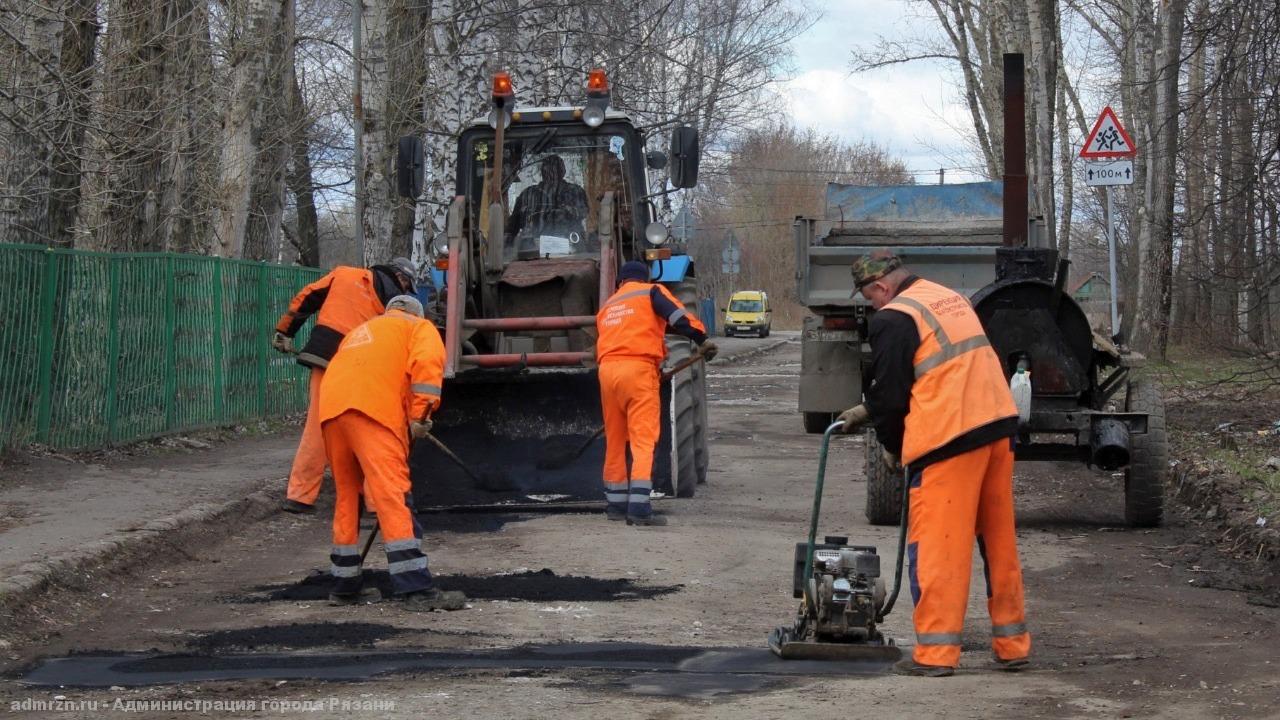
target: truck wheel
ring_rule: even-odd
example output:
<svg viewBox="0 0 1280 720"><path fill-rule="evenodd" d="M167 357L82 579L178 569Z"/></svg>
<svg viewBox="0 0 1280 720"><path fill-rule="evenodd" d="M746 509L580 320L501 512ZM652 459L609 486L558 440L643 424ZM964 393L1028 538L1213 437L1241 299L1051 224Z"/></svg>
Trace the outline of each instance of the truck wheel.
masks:
<svg viewBox="0 0 1280 720"><path fill-rule="evenodd" d="M866 457L865 455L866 495L865 516L872 525L897 525L901 517L902 503L902 474L884 463L882 456L882 448L873 430L867 429L865 437Z"/></svg>
<svg viewBox="0 0 1280 720"><path fill-rule="evenodd" d="M705 483L709 466L708 427L706 391L706 363L698 363L673 378L673 395L676 400L676 437L678 441L679 479L677 497L693 497L695 490L695 485ZM689 314L700 317L698 297L695 285L690 282L677 283L670 288L675 296L680 300ZM694 350L692 343L684 339L668 338L670 362L674 364L689 356ZM686 454L692 457L691 475L686 473ZM696 478L694 483L683 482L690 477Z"/></svg>
<svg viewBox="0 0 1280 720"><path fill-rule="evenodd" d="M835 414L826 412L803 412L803 423L806 433L813 434L822 434L826 429L834 420Z"/></svg>
<svg viewBox="0 0 1280 720"><path fill-rule="evenodd" d="M760 338L766 338L768 337L770 332L769 328L763 328L760 332Z"/></svg>
<svg viewBox="0 0 1280 720"><path fill-rule="evenodd" d="M1160 525L1162 520L1165 488L1169 464L1169 455L1163 398L1157 385L1148 379L1140 378L1128 382L1125 405L1127 411L1147 413L1148 417L1147 433L1131 435L1131 461L1125 472L1125 517L1127 524L1133 527L1152 527Z"/></svg>

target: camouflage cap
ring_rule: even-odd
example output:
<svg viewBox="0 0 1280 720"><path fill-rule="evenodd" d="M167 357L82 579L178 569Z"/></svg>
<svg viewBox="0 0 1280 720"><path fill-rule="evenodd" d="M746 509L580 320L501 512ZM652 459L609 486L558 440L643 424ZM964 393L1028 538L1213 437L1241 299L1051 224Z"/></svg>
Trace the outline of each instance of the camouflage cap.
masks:
<svg viewBox="0 0 1280 720"><path fill-rule="evenodd" d="M866 285L885 276L894 270L902 267L902 261L890 250L877 250L855 259L851 265L851 270L856 290L860 290Z"/></svg>

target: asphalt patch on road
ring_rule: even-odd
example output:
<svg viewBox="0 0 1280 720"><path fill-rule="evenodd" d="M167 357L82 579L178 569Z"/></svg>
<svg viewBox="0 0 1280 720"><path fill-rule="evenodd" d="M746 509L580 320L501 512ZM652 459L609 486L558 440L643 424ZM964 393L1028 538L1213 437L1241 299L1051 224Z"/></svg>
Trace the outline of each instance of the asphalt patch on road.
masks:
<svg viewBox="0 0 1280 720"><path fill-rule="evenodd" d="M342 681L364 680L391 673L456 672L460 670L552 670L585 669L631 673L629 688L641 693L667 693L693 697L707 697L730 692L747 692L768 688L771 679L883 675L892 668L889 662L822 662L781 660L764 648L715 648L616 643L568 643L467 651L400 651L353 653L255 653L208 655L82 655L44 660L22 677L30 685L70 687L131 687L250 679L281 680L300 679Z"/></svg>
<svg viewBox="0 0 1280 720"><path fill-rule="evenodd" d="M404 634L407 630L389 625L376 623L353 622L349 623L291 623L287 625L264 626L214 631L203 635L189 642L188 646L197 651L209 652L233 649L254 650L264 648L300 649L331 646L372 648L377 641ZM423 630L413 630L419 634Z"/></svg>
<svg viewBox="0 0 1280 720"><path fill-rule="evenodd" d="M436 584L442 589L462 591L471 600L506 600L540 602L609 602L647 600L678 592L684 585L647 585L625 578L597 578L588 576L558 575L552 569L491 576L435 575ZM327 601L335 580L327 573L317 571L294 584L257 586L253 594L225 599L235 603L253 603L283 601ZM363 573L364 588L376 588L386 597L393 595L388 571L365 569Z"/></svg>

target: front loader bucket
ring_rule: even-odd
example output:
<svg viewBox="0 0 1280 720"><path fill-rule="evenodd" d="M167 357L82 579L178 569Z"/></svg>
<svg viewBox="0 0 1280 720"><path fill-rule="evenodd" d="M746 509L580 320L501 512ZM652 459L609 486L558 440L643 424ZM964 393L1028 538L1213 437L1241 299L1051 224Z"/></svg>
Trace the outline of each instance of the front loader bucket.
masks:
<svg viewBox="0 0 1280 720"><path fill-rule="evenodd" d="M452 507L535 504L552 502L603 501L601 474L604 447L602 438L595 441L578 457L558 468L538 468L538 459L549 443L582 444L602 423L597 379L594 370L575 369L469 370L445 382L441 409L435 414L432 432L481 478L477 483L428 442L416 442L410 457L414 502L419 510Z"/></svg>
<svg viewBox="0 0 1280 720"><path fill-rule="evenodd" d="M432 433L480 477L477 483L429 442L415 442L410 461L413 497L418 510L497 506L520 506L590 502L604 504L602 477L605 441L602 435L587 444L587 440L603 425L596 370L577 368L536 368L528 369L472 369L444 383L441 409L434 415ZM673 417L682 409L672 399L672 382L661 385L660 433L653 464L652 479L655 490L673 495L673 439L677 434ZM585 450L575 457L572 451L585 445ZM680 480L691 485L693 477Z"/></svg>

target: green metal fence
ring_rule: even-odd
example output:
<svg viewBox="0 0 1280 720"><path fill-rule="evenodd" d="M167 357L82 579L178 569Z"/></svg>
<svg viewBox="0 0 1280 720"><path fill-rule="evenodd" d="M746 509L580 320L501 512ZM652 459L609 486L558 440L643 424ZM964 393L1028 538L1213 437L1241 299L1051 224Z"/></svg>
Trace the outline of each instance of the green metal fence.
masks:
<svg viewBox="0 0 1280 720"><path fill-rule="evenodd" d="M306 409L308 372L269 347L273 326L294 293L321 275L318 270L198 256L151 253L105 253L0 244L0 447L36 443L62 449L88 449L192 429L234 423ZM296 339L304 343L310 322Z"/></svg>

